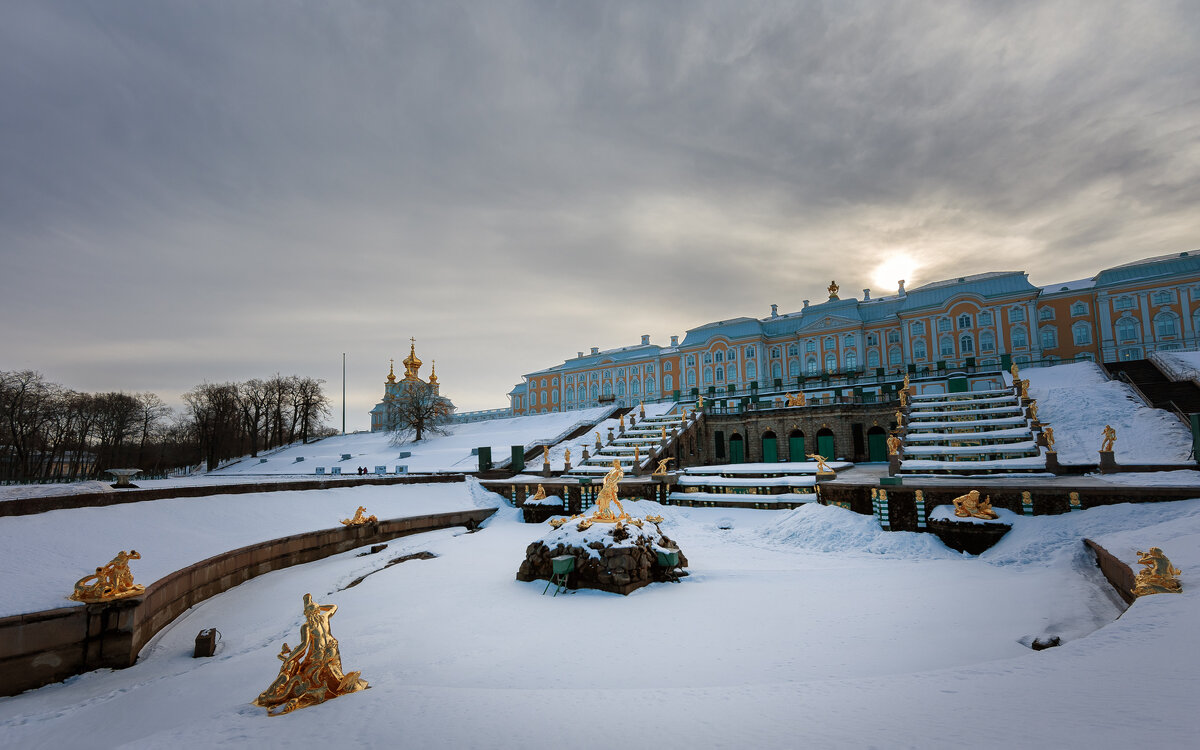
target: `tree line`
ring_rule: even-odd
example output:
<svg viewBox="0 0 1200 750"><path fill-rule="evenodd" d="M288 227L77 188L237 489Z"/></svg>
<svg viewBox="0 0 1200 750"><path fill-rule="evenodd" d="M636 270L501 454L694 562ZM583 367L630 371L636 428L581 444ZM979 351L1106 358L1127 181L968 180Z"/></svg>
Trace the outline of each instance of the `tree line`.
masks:
<svg viewBox="0 0 1200 750"><path fill-rule="evenodd" d="M227 460L299 441L304 442L336 432L322 424L331 405L322 388L323 380L277 374L269 379L198 385L183 395L184 409L177 413L154 393L82 393L46 380L39 372L28 370L0 372L0 480L103 479L107 468L139 468L150 475L203 464L210 470Z"/></svg>

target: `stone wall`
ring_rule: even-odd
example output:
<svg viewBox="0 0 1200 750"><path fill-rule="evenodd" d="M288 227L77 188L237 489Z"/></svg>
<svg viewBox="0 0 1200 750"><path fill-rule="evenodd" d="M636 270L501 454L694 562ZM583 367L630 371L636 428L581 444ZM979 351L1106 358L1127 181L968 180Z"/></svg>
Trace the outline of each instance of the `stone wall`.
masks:
<svg viewBox="0 0 1200 750"><path fill-rule="evenodd" d="M0 695L12 695L100 667L121 668L133 665L141 648L160 630L193 605L264 573L318 560L348 550L420 532L456 526L474 527L496 512L489 508L386 520L358 527L340 527L275 539L223 553L174 572L148 586L142 596L101 604L87 604L0 618Z"/></svg>
<svg viewBox="0 0 1200 750"><path fill-rule="evenodd" d="M774 432L777 438L778 460L783 461L806 461L804 456L789 456L789 434L798 428L805 436L805 452L815 453L817 449L817 432L827 428L833 433L835 452L837 458L857 462L867 461L867 432L876 425L886 431L893 429L897 402L868 404L852 403L806 407L762 409L736 414L709 414L705 417L694 463L709 465L727 463L729 459L728 441L735 432L743 438L748 462L762 462L762 436L769 431ZM715 456L715 434L722 431L726 447L724 459Z"/></svg>

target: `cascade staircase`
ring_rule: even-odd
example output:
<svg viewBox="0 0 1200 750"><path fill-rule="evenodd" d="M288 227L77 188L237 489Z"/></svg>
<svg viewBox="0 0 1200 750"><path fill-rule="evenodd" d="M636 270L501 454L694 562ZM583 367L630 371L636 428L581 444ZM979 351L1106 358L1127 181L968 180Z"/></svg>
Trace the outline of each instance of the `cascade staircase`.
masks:
<svg viewBox="0 0 1200 750"><path fill-rule="evenodd" d="M921 473L973 474L1047 471L1046 460L1026 407L1014 389L1010 389L919 395L911 396L906 413L899 474Z"/></svg>
<svg viewBox="0 0 1200 750"><path fill-rule="evenodd" d="M1112 378L1129 383L1142 393L1151 406L1171 411L1178 414L1187 421L1182 415L1200 413L1200 389L1192 381L1172 381L1149 359L1104 363L1103 366Z"/></svg>
<svg viewBox="0 0 1200 750"><path fill-rule="evenodd" d="M627 477L643 473L645 469L653 470L658 460L667 455L671 446L688 430L695 428L701 415L694 412L690 418L682 411L638 418L633 409L629 410L627 424L623 431L614 431L613 440L590 448L594 452L564 475L568 477L603 477L612 467L612 462L616 458ZM635 468L635 454L638 460Z"/></svg>

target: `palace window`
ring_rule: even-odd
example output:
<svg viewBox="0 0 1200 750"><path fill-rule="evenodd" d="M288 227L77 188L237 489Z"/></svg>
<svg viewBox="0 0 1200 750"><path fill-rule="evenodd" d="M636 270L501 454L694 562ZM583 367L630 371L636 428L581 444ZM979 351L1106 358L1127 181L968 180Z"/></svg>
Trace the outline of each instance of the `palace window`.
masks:
<svg viewBox="0 0 1200 750"><path fill-rule="evenodd" d="M705 385L711 385L714 381L713 376L713 372L711 367L705 367L704 370L704 381Z"/></svg>
<svg viewBox="0 0 1200 750"><path fill-rule="evenodd" d="M911 331L912 335L925 335L925 327L923 321L916 321L911 324Z"/></svg>
<svg viewBox="0 0 1200 750"><path fill-rule="evenodd" d="M948 336L943 336L939 342L939 353L941 357L953 357L955 352L953 339Z"/></svg>
<svg viewBox="0 0 1200 750"><path fill-rule="evenodd" d="M591 396L592 400L596 400L599 395L599 390L597 385L594 382L591 387Z"/></svg>
<svg viewBox="0 0 1200 750"><path fill-rule="evenodd" d="M984 353L992 353L995 349L995 338L993 333L989 331L985 331L980 334L979 341L980 351Z"/></svg>
<svg viewBox="0 0 1200 750"><path fill-rule="evenodd" d="M672 362L666 361L663 366L664 372L671 372L673 369Z"/></svg>
<svg viewBox="0 0 1200 750"><path fill-rule="evenodd" d="M543 388L547 387L547 383L546 379L543 378L541 381L541 387Z"/></svg>
<svg viewBox="0 0 1200 750"><path fill-rule="evenodd" d="M878 338L877 334L873 333L869 333L866 337L866 342L867 346L874 346L878 345Z"/></svg>
<svg viewBox="0 0 1200 750"><path fill-rule="evenodd" d="M1010 323L1017 322L1021 322L1025 320L1025 310L1021 307L1011 307L1008 312L1008 319Z"/></svg>
<svg viewBox="0 0 1200 750"><path fill-rule="evenodd" d="M1090 326L1087 322L1079 321L1071 327L1074 346L1091 345L1091 331Z"/></svg>
<svg viewBox="0 0 1200 750"><path fill-rule="evenodd" d="M927 357L927 348L924 339L919 339L914 343L913 352L914 359L921 360L925 360Z"/></svg>
<svg viewBox="0 0 1200 750"><path fill-rule="evenodd" d="M626 394L626 387L624 381L619 381L617 384L617 389L616 389L618 397L624 397Z"/></svg>
<svg viewBox="0 0 1200 750"><path fill-rule="evenodd" d="M603 391L604 395L609 396L613 394L612 388L612 384L609 382L605 382L603 386Z"/></svg>
<svg viewBox="0 0 1200 750"><path fill-rule="evenodd" d="M1042 349L1056 349L1058 345L1057 328L1053 326L1043 326L1039 331L1040 344Z"/></svg>
<svg viewBox="0 0 1200 750"><path fill-rule="evenodd" d="M850 347L855 345L854 335L850 334L846 334L843 339L843 347Z"/></svg>
<svg viewBox="0 0 1200 750"><path fill-rule="evenodd" d="M608 380L612 379L612 374L610 370L604 370L603 373L603 379Z"/></svg>
<svg viewBox="0 0 1200 750"><path fill-rule="evenodd" d="M647 375L652 375L655 369L653 364L647 364L644 369Z"/></svg>
<svg viewBox="0 0 1200 750"><path fill-rule="evenodd" d="M687 385L690 387L694 387L696 384L696 374L694 370L687 371Z"/></svg>
<svg viewBox="0 0 1200 750"><path fill-rule="evenodd" d="M542 391L540 398L541 404L546 405L548 400L547 397L547 392Z"/></svg>
<svg viewBox="0 0 1200 750"><path fill-rule="evenodd" d="M703 355L703 360L705 364L711 364L713 361L713 356L712 352L705 352L704 357Z"/></svg>
<svg viewBox="0 0 1200 750"><path fill-rule="evenodd" d="M817 361L815 357L808 357L806 364L806 370L808 375L814 375L818 374L818 365Z"/></svg>
<svg viewBox="0 0 1200 750"><path fill-rule="evenodd" d="M670 375L665 375L663 381L664 386L664 390L673 390L673 377ZM653 381L652 380L648 386L648 391L653 391L654 387Z"/></svg>
<svg viewBox="0 0 1200 750"><path fill-rule="evenodd" d="M746 359L752 359L756 357L756 349L753 347L746 347L744 351Z"/></svg>
<svg viewBox="0 0 1200 750"><path fill-rule="evenodd" d="M1117 336L1120 341L1138 341L1140 328L1138 321L1132 317L1127 316L1118 320L1117 327Z"/></svg>
<svg viewBox="0 0 1200 750"><path fill-rule="evenodd" d="M958 317L958 322L957 322L959 330L967 329L971 328L971 316L968 314L963 314Z"/></svg>
<svg viewBox="0 0 1200 750"><path fill-rule="evenodd" d="M965 334L960 337L959 342L960 350L963 356L969 356L974 354L974 340L969 334Z"/></svg>
<svg viewBox="0 0 1200 750"><path fill-rule="evenodd" d="M557 391L553 391L551 397L552 403L557 404L559 400L559 395Z"/></svg>
<svg viewBox="0 0 1200 750"><path fill-rule="evenodd" d="M880 358L877 350L872 349L868 351L867 358L867 366L872 369L880 367Z"/></svg>
<svg viewBox="0 0 1200 750"><path fill-rule="evenodd" d="M1054 309L1049 307L1043 307L1038 310L1038 317L1039 321L1053 320L1055 317Z"/></svg>
<svg viewBox="0 0 1200 750"><path fill-rule="evenodd" d="M978 324L981 326L989 326L993 323L991 311L981 311L978 316Z"/></svg>
<svg viewBox="0 0 1200 750"><path fill-rule="evenodd" d="M780 348L776 347L772 347L770 350L770 359L777 359L781 357L781 352Z"/></svg>
<svg viewBox="0 0 1200 750"><path fill-rule="evenodd" d="M1088 312L1088 305L1080 300L1071 305L1070 312L1072 316L1086 315Z"/></svg>
<svg viewBox="0 0 1200 750"><path fill-rule="evenodd" d="M824 339L822 343L824 349L831 350L836 348L836 340L833 336L829 336Z"/></svg>
<svg viewBox="0 0 1200 750"><path fill-rule="evenodd" d="M1131 310L1134 306L1134 302L1132 298L1128 296L1123 296L1118 298L1114 302L1114 309L1119 310Z"/></svg>
<svg viewBox="0 0 1200 750"><path fill-rule="evenodd" d="M1024 326L1017 326L1012 329L1010 334L1013 348L1024 348L1028 347L1028 337L1027 332Z"/></svg>
<svg viewBox="0 0 1200 750"><path fill-rule="evenodd" d="M574 401L574 389L572 386L568 386L566 390L566 399L569 403Z"/></svg>
<svg viewBox="0 0 1200 750"><path fill-rule="evenodd" d="M844 355L845 366L848 371L858 367L857 354L856 350L851 349L846 351Z"/></svg>
<svg viewBox="0 0 1200 750"><path fill-rule="evenodd" d="M695 355L688 354L686 358L686 367L694 367L696 364L696 360Z"/></svg>
<svg viewBox="0 0 1200 750"><path fill-rule="evenodd" d="M902 362L902 353L900 347L892 347L889 351L888 356L889 366L900 365Z"/></svg>
<svg viewBox="0 0 1200 750"><path fill-rule="evenodd" d="M630 383L630 395L638 395L640 391L640 384L637 379L633 379Z"/></svg>
<svg viewBox="0 0 1200 750"><path fill-rule="evenodd" d="M811 339L805 342L805 352L815 352L817 348L815 340Z"/></svg>
<svg viewBox="0 0 1200 750"><path fill-rule="evenodd" d="M719 363L724 361L724 351L717 351L715 355L715 361Z"/></svg>
<svg viewBox="0 0 1200 750"><path fill-rule="evenodd" d="M952 324L950 319L944 317L938 319L937 324L937 328L938 332L947 332L952 330Z"/></svg>
<svg viewBox="0 0 1200 750"><path fill-rule="evenodd" d="M828 372L834 372L837 368L837 360L836 355L832 352L830 352L825 355L825 370Z"/></svg>
<svg viewBox="0 0 1200 750"><path fill-rule="evenodd" d="M900 332L897 330L893 330L888 332L887 336L887 340L889 344L898 344L900 341Z"/></svg>
<svg viewBox="0 0 1200 750"><path fill-rule="evenodd" d="M715 377L717 382L724 382L724 368L719 366L715 368Z"/></svg>
<svg viewBox="0 0 1200 750"><path fill-rule="evenodd" d="M794 344L790 344L788 348L788 353L789 357L793 357L798 356L799 352L798 346Z"/></svg>
<svg viewBox="0 0 1200 750"><path fill-rule="evenodd" d="M782 370L781 366L779 362L772 362L771 369L771 377L777 379L782 377Z"/></svg>
<svg viewBox="0 0 1200 750"><path fill-rule="evenodd" d="M1177 316L1169 312L1163 312L1154 317L1156 336L1162 337L1169 336L1175 336L1179 334L1178 320Z"/></svg>
<svg viewBox="0 0 1200 750"><path fill-rule="evenodd" d="M737 350L735 349L729 349L727 352L727 359L732 362L736 360L736 356Z"/></svg>
<svg viewBox="0 0 1200 750"><path fill-rule="evenodd" d="M800 374L800 363L798 359L792 359L789 363L789 377L798 377Z"/></svg>
<svg viewBox="0 0 1200 750"><path fill-rule="evenodd" d="M754 362L748 362L745 366L746 377L748 380L752 380L756 378L756 367Z"/></svg>
<svg viewBox="0 0 1200 750"><path fill-rule="evenodd" d="M1167 291L1160 291L1153 294L1152 299L1152 303L1155 305L1163 305L1168 304L1173 301L1173 296L1171 292Z"/></svg>

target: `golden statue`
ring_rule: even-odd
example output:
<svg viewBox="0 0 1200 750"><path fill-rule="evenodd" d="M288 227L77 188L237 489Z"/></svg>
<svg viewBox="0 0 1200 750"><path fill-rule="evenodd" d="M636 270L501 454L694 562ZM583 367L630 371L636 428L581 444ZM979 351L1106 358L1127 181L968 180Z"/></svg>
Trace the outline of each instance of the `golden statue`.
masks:
<svg viewBox="0 0 1200 750"><path fill-rule="evenodd" d="M1182 589L1181 583L1177 577L1182 572L1173 566L1160 548L1156 547L1151 547L1148 552L1137 551L1139 565L1145 566L1135 577L1135 587L1133 593L1138 596L1160 593L1181 593Z"/></svg>
<svg viewBox="0 0 1200 750"><path fill-rule="evenodd" d="M1054 451L1054 441L1055 441L1053 428L1048 425L1044 425L1042 430L1047 446L1048 451Z"/></svg>
<svg viewBox="0 0 1200 750"><path fill-rule="evenodd" d="M1103 439L1100 452L1112 452L1113 450L1116 437L1116 430L1109 425L1106 425L1103 431Z"/></svg>
<svg viewBox="0 0 1200 750"><path fill-rule="evenodd" d="M652 476L666 476L667 472L667 465L675 459L668 457L660 460L656 469L652 472Z"/></svg>
<svg viewBox="0 0 1200 750"><path fill-rule="evenodd" d="M908 397L908 393L906 389L900 389L898 393L901 408L907 408Z"/></svg>
<svg viewBox="0 0 1200 750"><path fill-rule="evenodd" d="M818 466L817 474L826 474L833 473L823 456L819 454L805 454L807 458L811 459L817 462Z"/></svg>
<svg viewBox="0 0 1200 750"><path fill-rule="evenodd" d="M624 421L623 414L619 416L619 430L624 431L625 426Z"/></svg>
<svg viewBox="0 0 1200 750"><path fill-rule="evenodd" d="M644 407L644 403L641 401L639 401L639 418L644 420L646 417Z"/></svg>
<svg viewBox="0 0 1200 750"><path fill-rule="evenodd" d="M536 493L531 497L526 500L526 502L544 499L547 497L546 492L542 484L539 483L537 489Z"/></svg>
<svg viewBox="0 0 1200 750"><path fill-rule="evenodd" d="M359 506L356 511L355 515L350 519L342 519L341 524L348 526L357 526L372 523L376 523L378 520L376 516L372 515L364 517L365 510L365 506Z"/></svg>
<svg viewBox="0 0 1200 750"><path fill-rule="evenodd" d="M283 663L274 682L254 700L252 704L267 708L268 716L278 716L306 706L314 705L339 696L368 688L368 683L360 678L360 671L343 674L338 641L331 634L329 619L337 612L337 605L318 605L309 593L303 596L305 621L300 630L300 645L291 650L285 642L278 657Z"/></svg>
<svg viewBox="0 0 1200 750"><path fill-rule="evenodd" d="M794 396L790 394L786 394L787 402L787 407L796 407L805 406L806 402L805 393L801 392Z"/></svg>
<svg viewBox="0 0 1200 750"><path fill-rule="evenodd" d="M836 281L831 281L830 285L826 288L829 294L830 299L836 299L840 288L836 283Z"/></svg>
<svg viewBox="0 0 1200 750"><path fill-rule="evenodd" d="M635 466L640 466L640 450L639 446L635 445L634 448L634 455L633 462Z"/></svg>
<svg viewBox="0 0 1200 750"><path fill-rule="evenodd" d="M108 601L141 594L146 588L142 585L133 583L133 576L128 564L130 560L141 559L141 555L134 550L127 552L121 551L105 566L96 568L95 573L79 579L74 586L74 591L68 598L75 601L90 603Z"/></svg>
<svg viewBox="0 0 1200 750"><path fill-rule="evenodd" d="M1010 371L1014 385L1020 381L1019 374L1019 368L1017 363L1013 362L1010 368Z"/></svg>
<svg viewBox="0 0 1200 750"><path fill-rule="evenodd" d="M548 466L550 462L549 451L549 445L544 446L543 459L543 464Z"/></svg>
<svg viewBox="0 0 1200 750"><path fill-rule="evenodd" d="M1020 398L1028 398L1028 391L1030 383L1029 379L1024 379L1019 381L1020 392L1019 394Z"/></svg>
<svg viewBox="0 0 1200 750"><path fill-rule="evenodd" d="M1038 418L1038 406L1036 400L1031 400L1029 407L1030 413L1030 419L1036 421Z"/></svg>
<svg viewBox="0 0 1200 750"><path fill-rule="evenodd" d="M564 460L565 464L569 464L571 460L571 452L568 447L565 452Z"/></svg>
<svg viewBox="0 0 1200 750"><path fill-rule="evenodd" d="M697 404L697 409L702 410L704 406L704 402L703 395L698 395Z"/></svg>
<svg viewBox="0 0 1200 750"><path fill-rule="evenodd" d="M661 440L665 442L667 438L665 426L661 428Z"/></svg>
<svg viewBox="0 0 1200 750"><path fill-rule="evenodd" d="M1000 518L992 508L989 495L980 501L979 491L972 490L966 494L955 498L952 501L955 508L955 516L964 518L971 517L988 520L994 520Z"/></svg>
<svg viewBox="0 0 1200 750"><path fill-rule="evenodd" d="M886 440L888 452L889 455L898 455L903 441L893 432Z"/></svg>
<svg viewBox="0 0 1200 750"><path fill-rule="evenodd" d="M906 390L910 387L910 377L908 373L906 373L903 378L903 389Z"/></svg>
<svg viewBox="0 0 1200 750"><path fill-rule="evenodd" d="M628 518L618 497L618 485L624 474L618 459L613 458L612 467L604 477L602 487L596 498L597 509L592 516L592 521L611 522ZM619 515L614 515L611 509L611 504L615 504L620 513Z"/></svg>
<svg viewBox="0 0 1200 750"><path fill-rule="evenodd" d="M895 413L895 421L898 426L902 426L904 422L903 421L903 412L898 409Z"/></svg>

